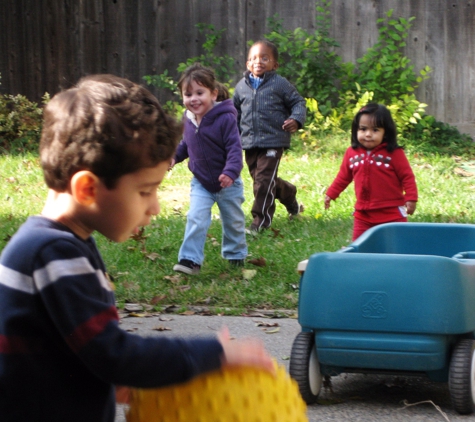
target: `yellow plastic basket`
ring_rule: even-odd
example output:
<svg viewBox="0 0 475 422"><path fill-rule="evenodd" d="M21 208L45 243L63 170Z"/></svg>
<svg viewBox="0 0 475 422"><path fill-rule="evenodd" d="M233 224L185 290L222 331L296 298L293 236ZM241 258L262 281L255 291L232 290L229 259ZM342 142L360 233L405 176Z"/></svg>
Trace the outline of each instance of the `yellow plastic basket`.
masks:
<svg viewBox="0 0 475 422"><path fill-rule="evenodd" d="M276 365L276 375L274 376L262 370L251 368L229 368L202 375L186 383L158 389L133 389L131 393L130 407L127 416L127 422L308 422L306 414L306 406L300 395L297 384L287 373L284 367Z"/></svg>

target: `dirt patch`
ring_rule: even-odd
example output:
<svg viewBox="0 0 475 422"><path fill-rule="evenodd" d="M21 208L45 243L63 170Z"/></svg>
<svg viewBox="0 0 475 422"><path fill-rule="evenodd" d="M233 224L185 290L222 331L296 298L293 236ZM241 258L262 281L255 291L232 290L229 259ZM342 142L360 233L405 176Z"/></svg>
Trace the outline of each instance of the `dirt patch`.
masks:
<svg viewBox="0 0 475 422"><path fill-rule="evenodd" d="M178 205L181 205L189 203L190 197L190 190L189 186L171 186L169 187L162 187L159 192L159 197L161 202L170 206L174 207Z"/></svg>

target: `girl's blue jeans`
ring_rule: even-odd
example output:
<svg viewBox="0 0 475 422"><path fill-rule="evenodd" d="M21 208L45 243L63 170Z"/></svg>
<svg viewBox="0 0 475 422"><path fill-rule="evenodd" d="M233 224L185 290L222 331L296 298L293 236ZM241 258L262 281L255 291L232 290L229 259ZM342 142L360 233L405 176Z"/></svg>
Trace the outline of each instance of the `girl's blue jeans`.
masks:
<svg viewBox="0 0 475 422"><path fill-rule="evenodd" d="M179 260L185 259L190 260L197 264L202 265L204 258L204 248L208 230L211 223L211 209L215 202L218 206L222 225L222 241L221 254L224 259L245 259L248 252L245 234L245 217L241 206L244 201L243 183L240 177L235 180L233 185L216 193L212 193L205 189L194 176L191 182L190 204L183 243L179 251Z"/></svg>

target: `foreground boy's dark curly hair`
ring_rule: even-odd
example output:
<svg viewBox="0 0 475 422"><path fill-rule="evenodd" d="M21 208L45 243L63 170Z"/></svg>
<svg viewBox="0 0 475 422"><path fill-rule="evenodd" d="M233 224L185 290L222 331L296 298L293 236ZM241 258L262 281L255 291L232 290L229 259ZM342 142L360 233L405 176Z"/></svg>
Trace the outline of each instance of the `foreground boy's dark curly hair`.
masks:
<svg viewBox="0 0 475 422"><path fill-rule="evenodd" d="M181 124L164 112L157 99L146 89L128 80L112 75L93 75L81 79L76 86L58 94L49 102L44 111L44 122L40 146L40 157L46 183L49 188L59 192L66 191L71 177L80 170L89 170L102 180L108 189L112 189L120 177L145 167L152 167L163 161L170 160L173 156L182 132Z"/></svg>

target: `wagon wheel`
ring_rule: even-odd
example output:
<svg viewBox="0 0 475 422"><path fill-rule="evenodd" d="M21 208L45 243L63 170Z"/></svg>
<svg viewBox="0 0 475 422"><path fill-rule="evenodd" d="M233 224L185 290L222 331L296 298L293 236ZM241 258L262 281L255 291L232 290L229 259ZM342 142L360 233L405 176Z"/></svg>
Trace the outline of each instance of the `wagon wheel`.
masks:
<svg viewBox="0 0 475 422"><path fill-rule="evenodd" d="M471 339L462 339L456 344L452 354L449 371L449 389L454 409L461 414L469 414L473 413L475 405L475 341Z"/></svg>
<svg viewBox="0 0 475 422"><path fill-rule="evenodd" d="M316 351L314 340L314 334L311 332L302 332L298 334L293 343L290 357L289 372L291 376L297 383L302 397L307 404L315 403L320 392L322 384L322 377Z"/></svg>

